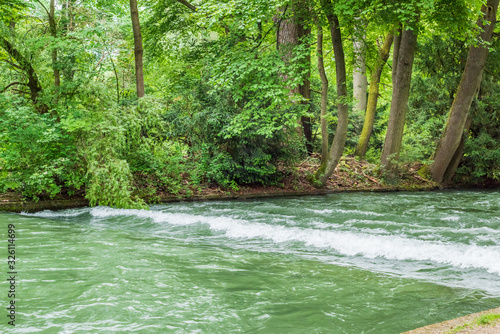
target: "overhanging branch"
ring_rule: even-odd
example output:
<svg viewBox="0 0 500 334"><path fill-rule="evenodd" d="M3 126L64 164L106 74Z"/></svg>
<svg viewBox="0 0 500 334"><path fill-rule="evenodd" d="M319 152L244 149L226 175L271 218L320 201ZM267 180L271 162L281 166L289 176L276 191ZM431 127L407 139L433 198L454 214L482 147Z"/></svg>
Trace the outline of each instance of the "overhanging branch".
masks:
<svg viewBox="0 0 500 334"><path fill-rule="evenodd" d="M187 1L185 0L177 0L177 1L190 9L191 11L196 12L197 10L197 8L193 5Z"/></svg>
<svg viewBox="0 0 500 334"><path fill-rule="evenodd" d="M12 86L17 85L22 85L29 86L25 83L18 82L15 82L11 83L4 88L0 93L4 93L6 90Z"/></svg>

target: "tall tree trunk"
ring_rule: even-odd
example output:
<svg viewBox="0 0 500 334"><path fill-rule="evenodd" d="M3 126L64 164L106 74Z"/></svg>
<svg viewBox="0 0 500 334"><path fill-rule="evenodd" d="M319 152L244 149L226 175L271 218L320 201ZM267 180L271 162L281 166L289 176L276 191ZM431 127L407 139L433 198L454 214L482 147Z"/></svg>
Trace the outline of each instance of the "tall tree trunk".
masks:
<svg viewBox="0 0 500 334"><path fill-rule="evenodd" d="M25 57L5 38L0 36L0 45L19 65L19 66L25 73L27 75L28 81L27 85L30 91L30 97L34 105L38 112L42 114L46 113L49 109L47 105L39 100L39 98L43 91L41 84L35 71L30 61Z"/></svg>
<svg viewBox="0 0 500 334"><path fill-rule="evenodd" d="M277 29L277 49L280 51L282 59L287 63L291 62L294 57L293 49L304 42L304 38L311 34L311 30L307 26L307 22L309 18L309 7L308 0L293 0L291 6L291 17L280 20ZM310 95L310 71L308 71L303 78L303 84L296 87L291 87L290 92L293 94L300 94L304 99L304 104L309 105ZM310 117L302 116L300 121L302 127L301 131L306 139L306 148L309 154L312 153L312 130ZM303 61L305 67L310 68L310 54ZM287 6L284 9L280 9L282 16L286 14ZM288 78L284 77L285 81Z"/></svg>
<svg viewBox="0 0 500 334"><path fill-rule="evenodd" d="M303 79L303 84L299 86L299 92L304 99L303 104L310 108L311 91L310 84L310 73L311 57L309 53L303 61L307 71ZM301 123L305 140L306 140L306 149L309 155L313 153L312 130L311 118L308 116L301 116ZM302 39L311 34L311 29L305 26L305 18L303 17L299 23L299 44L305 43ZM309 8L302 8L302 15L306 15L305 10ZM305 5L302 2L301 5ZM309 50L309 44L307 49Z"/></svg>
<svg viewBox="0 0 500 334"><path fill-rule="evenodd" d="M366 74L365 49L364 43L364 39L367 34L363 34L363 37L359 36L360 32L358 30L361 28L356 26L355 31L353 38L353 45L355 56L355 63L353 69L353 97L354 103L353 112L356 113L363 114L367 106L367 90L368 84ZM356 21L361 22L358 18Z"/></svg>
<svg viewBox="0 0 500 334"><path fill-rule="evenodd" d="M360 137L355 153L355 155L361 158L365 156L370 138L373 129L379 91L379 85L382 72L385 65L389 57L391 47L394 37L392 33L389 33L385 39L381 49L379 51L379 57L375 67L371 75L369 90L369 94L366 109L365 118L362 131Z"/></svg>
<svg viewBox="0 0 500 334"><path fill-rule="evenodd" d="M347 136L348 122L348 112L347 97L346 76L345 59L339 22L337 17L334 13L331 0L321 0L321 5L325 13L328 20L331 33L332 43L334 51L336 71L336 78L338 103L337 107L338 115L338 122L334 138L326 159L320 166L318 170L315 174L314 178L322 186L324 186L333 173L343 153Z"/></svg>
<svg viewBox="0 0 500 334"><path fill-rule="evenodd" d="M329 142L328 137L328 129L326 116L327 112L328 94L328 81L325 70L324 66L323 53L323 32L321 24L318 24L317 43L318 70L320 77L322 85L321 86L321 128L322 142L321 159L321 163L325 163L328 153L328 146Z"/></svg>
<svg viewBox="0 0 500 334"><path fill-rule="evenodd" d="M444 177L456 152L461 140L467 117L473 99L480 84L488 53L488 49L483 45L478 46L472 46L469 51L466 65L453 102L443 135L437 147L434 161L431 168L432 179L436 182L443 182ZM479 18L477 22L478 26L484 29L479 38L485 42L491 41L496 19L496 14L500 0L488 0L486 5L482 6L483 17ZM484 20L490 23L487 25L483 25Z"/></svg>
<svg viewBox="0 0 500 334"><path fill-rule="evenodd" d="M414 30L407 28L402 33L400 45L398 52L397 69L395 77L395 82L393 82L393 90L389 121L383 149L381 159L381 163L387 171L393 168L393 160L398 160L401 147L405 122L411 82L412 69L417 40L417 35Z"/></svg>
<svg viewBox="0 0 500 334"><path fill-rule="evenodd" d="M137 3L137 0L130 0L130 7L132 23L134 39L135 68L136 74L136 85L137 97L140 98L144 96L144 88L143 65L143 46L142 41L141 30L139 20L139 15Z"/></svg>
<svg viewBox="0 0 500 334"><path fill-rule="evenodd" d="M49 18L49 22L50 32L53 38L56 39L57 37L57 30L55 18L55 0L50 0ZM52 53L52 63L54 78L54 83L56 87L60 87L60 72L58 66L58 53L57 48L53 48Z"/></svg>
<svg viewBox="0 0 500 334"><path fill-rule="evenodd" d="M62 4L61 17L62 15L60 33L65 36L70 32L74 30L74 12L73 8L75 0L65 0ZM76 70L72 67L76 59L75 55L63 55L63 57L67 57L70 59L66 63L71 64L61 69L64 79L70 82L73 81Z"/></svg>

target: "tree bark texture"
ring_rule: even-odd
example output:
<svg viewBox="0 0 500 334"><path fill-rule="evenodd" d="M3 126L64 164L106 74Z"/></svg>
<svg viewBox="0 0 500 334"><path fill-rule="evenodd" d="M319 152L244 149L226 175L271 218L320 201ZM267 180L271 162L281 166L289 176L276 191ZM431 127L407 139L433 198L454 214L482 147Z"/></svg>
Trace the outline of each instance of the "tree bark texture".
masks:
<svg viewBox="0 0 500 334"><path fill-rule="evenodd" d="M444 175L443 180L445 182L450 182L454 176L458 167L459 166L463 156L465 148L465 141L467 140L472 122L472 118L468 117L465 124L465 128L459 145L453 156L447 169Z"/></svg>
<svg viewBox="0 0 500 334"><path fill-rule="evenodd" d="M353 95L354 103L353 112L357 112L362 113L365 111L367 104L367 90L368 84L366 74L365 50L364 43L365 33L361 39L361 37L355 34L353 37L353 45L355 56L355 62L353 70ZM358 30L359 28L355 29Z"/></svg>
<svg viewBox="0 0 500 334"><path fill-rule="evenodd" d="M396 68L395 81L393 81L393 89L392 98L389 121L381 158L381 165L387 170L392 169L393 165L392 161L399 159L405 123L407 108L411 83L411 78L413 63L417 41L417 35L414 30L407 28L402 32L400 46L398 50L398 56Z"/></svg>
<svg viewBox="0 0 500 334"><path fill-rule="evenodd" d="M326 117L327 115L328 91L328 81L325 70L324 66L323 53L323 33L322 26L318 23L317 44L318 70L320 77L322 85L321 86L321 127L322 143L321 158L321 163L325 163L328 153L328 147L329 143L328 136L328 126Z"/></svg>
<svg viewBox="0 0 500 334"><path fill-rule="evenodd" d="M291 6L291 16L280 21L277 30L277 48L280 52L282 58L286 63L290 63L294 57L293 49L304 42L303 38L311 34L311 30L307 26L307 22L309 18L309 0L293 0ZM303 84L296 87L291 87L290 92L293 94L300 94L305 100L303 103L308 105L310 98L310 71L308 71L303 78ZM302 132L306 140L306 147L309 154L313 152L312 139L312 130L310 117L302 116L300 120L302 128ZM305 67L310 68L310 54L303 60ZM281 10L281 15L286 15L287 7ZM283 80L288 80L285 76Z"/></svg>
<svg viewBox="0 0 500 334"><path fill-rule="evenodd" d="M455 96L445 128L444 132L437 147L434 161L431 167L431 172L433 181L440 183L444 181L445 174L449 167L460 144L465 126L467 117L470 107L481 81L483 72L488 54L488 48L482 45L470 47L465 68ZM482 6L483 17L478 19L477 25L483 29L480 39L486 42L491 41L496 19L496 15L499 3L499 0L488 0L486 5ZM490 23L484 26L484 20Z"/></svg>
<svg viewBox="0 0 500 334"><path fill-rule="evenodd" d="M363 128L356 148L355 155L361 158L365 156L374 124L379 92L379 85L382 72L385 65L389 57L394 37L393 33L389 33L385 39L381 49L379 51L379 57L375 67L371 75L368 98Z"/></svg>
<svg viewBox="0 0 500 334"><path fill-rule="evenodd" d="M137 97L140 98L144 96L144 88L143 65L143 48L141 31L139 19L139 14L137 4L137 0L130 0L130 6L134 40L135 67L136 73L136 85Z"/></svg>
<svg viewBox="0 0 500 334"><path fill-rule="evenodd" d="M401 44L402 30L401 26L400 26L396 29L394 37L393 58L392 61L392 79L393 89L396 82L397 69L399 54Z"/></svg>
<svg viewBox="0 0 500 334"><path fill-rule="evenodd" d="M337 107L338 115L338 122L334 138L326 159L320 166L314 177L323 187L333 173L343 153L347 136L348 122L348 114L346 76L345 59L339 22L338 18L334 13L332 4L330 0L321 0L321 5L325 13L328 20L331 33L332 43L334 51L336 71L336 80L338 103Z"/></svg>

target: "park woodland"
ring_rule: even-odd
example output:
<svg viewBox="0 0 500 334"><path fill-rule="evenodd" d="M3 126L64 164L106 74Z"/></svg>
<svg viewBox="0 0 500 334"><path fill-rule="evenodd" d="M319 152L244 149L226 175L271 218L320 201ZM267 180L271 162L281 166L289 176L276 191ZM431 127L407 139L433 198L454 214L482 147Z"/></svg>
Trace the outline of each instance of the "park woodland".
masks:
<svg viewBox="0 0 500 334"><path fill-rule="evenodd" d="M212 188L224 193L255 187L309 187L324 189L343 176L383 185L397 185L411 172L419 180L440 187L452 185L460 187L498 185L500 178L500 30L497 0L129 0L0 0L0 193L12 193L33 201L80 195L92 204L126 208L142 208L159 194L188 197ZM341 177L338 170L349 170Z"/></svg>

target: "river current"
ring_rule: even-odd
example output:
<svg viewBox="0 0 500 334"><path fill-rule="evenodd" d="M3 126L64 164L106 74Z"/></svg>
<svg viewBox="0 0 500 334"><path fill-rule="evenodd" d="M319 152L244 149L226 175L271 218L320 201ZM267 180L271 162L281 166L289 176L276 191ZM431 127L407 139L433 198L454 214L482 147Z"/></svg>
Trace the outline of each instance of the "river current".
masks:
<svg viewBox="0 0 500 334"><path fill-rule="evenodd" d="M14 224L16 232L16 333L394 333L398 333L425 325L500 306L500 191L450 191L418 193L344 193L325 196L241 201L177 203L151 206L150 210L129 210L100 207L22 214L0 213L0 248L4 261L0 262L0 270L7 279L7 224ZM2 305L8 305L9 282L2 278L0 285ZM0 314L0 332L9 332L7 310L3 307L5 316Z"/></svg>

